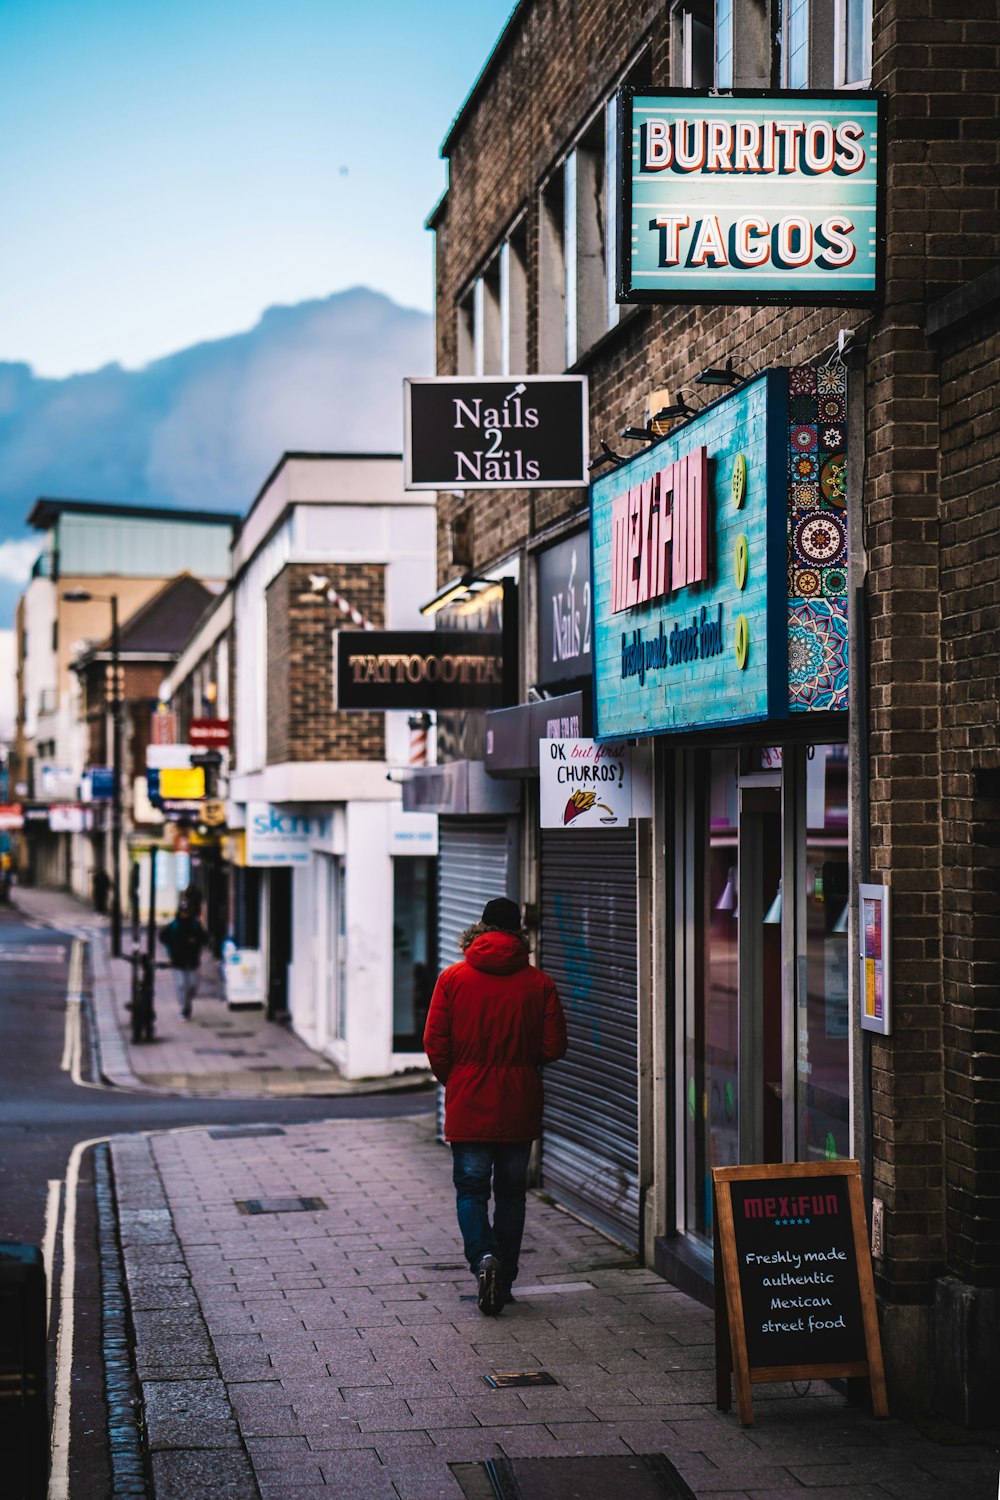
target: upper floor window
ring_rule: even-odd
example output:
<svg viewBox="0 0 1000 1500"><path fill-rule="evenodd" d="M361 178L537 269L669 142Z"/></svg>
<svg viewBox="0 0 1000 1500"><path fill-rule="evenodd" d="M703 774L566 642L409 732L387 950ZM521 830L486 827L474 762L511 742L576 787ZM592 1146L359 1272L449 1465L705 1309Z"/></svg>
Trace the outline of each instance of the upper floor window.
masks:
<svg viewBox="0 0 1000 1500"><path fill-rule="evenodd" d="M527 254L523 224L519 224L504 241L457 306L456 359L457 374L483 376L527 372Z"/></svg>
<svg viewBox="0 0 1000 1500"><path fill-rule="evenodd" d="M868 85L871 69L872 0L674 0L671 9L671 81L674 86L697 89L854 88Z"/></svg>

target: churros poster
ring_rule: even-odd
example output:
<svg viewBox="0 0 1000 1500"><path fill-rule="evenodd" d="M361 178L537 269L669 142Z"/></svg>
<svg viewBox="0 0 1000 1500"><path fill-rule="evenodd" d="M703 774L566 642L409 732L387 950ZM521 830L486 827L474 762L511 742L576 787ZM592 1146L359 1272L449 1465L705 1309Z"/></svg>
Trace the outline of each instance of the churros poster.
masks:
<svg viewBox="0 0 1000 1500"><path fill-rule="evenodd" d="M630 749L624 744L596 744L590 739L541 739L539 746L541 827L617 827L627 825L632 815L632 782Z"/></svg>

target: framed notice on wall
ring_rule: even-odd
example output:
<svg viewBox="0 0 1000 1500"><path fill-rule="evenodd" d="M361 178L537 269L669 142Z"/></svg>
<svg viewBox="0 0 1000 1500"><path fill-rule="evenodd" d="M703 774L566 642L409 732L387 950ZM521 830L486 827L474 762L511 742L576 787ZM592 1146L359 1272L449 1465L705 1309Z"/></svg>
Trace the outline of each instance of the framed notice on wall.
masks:
<svg viewBox="0 0 1000 1500"><path fill-rule="evenodd" d="M888 1416L883 1366L859 1164L855 1161L714 1167L717 1405L722 1411L730 1408L733 1381L741 1424L753 1425L751 1386L755 1383L834 1377L865 1377L869 1382L874 1415Z"/></svg>
<svg viewBox="0 0 1000 1500"><path fill-rule="evenodd" d="M890 891L888 886L862 883L858 885L860 958L860 1021L863 1029L887 1036L891 1030L890 905Z"/></svg>

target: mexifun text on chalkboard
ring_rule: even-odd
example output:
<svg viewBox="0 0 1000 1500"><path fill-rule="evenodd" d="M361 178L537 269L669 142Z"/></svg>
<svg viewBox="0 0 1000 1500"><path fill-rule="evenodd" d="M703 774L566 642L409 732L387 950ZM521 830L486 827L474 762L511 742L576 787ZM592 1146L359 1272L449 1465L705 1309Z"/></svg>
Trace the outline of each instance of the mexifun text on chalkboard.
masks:
<svg viewBox="0 0 1000 1500"><path fill-rule="evenodd" d="M730 1372L735 1376L739 1417L746 1426L753 1421L749 1386L755 1382L831 1376L865 1376L870 1380L875 1414L885 1415L885 1392L859 1168L857 1162L824 1162L718 1168L713 1173L717 1202L716 1232L717 1390L720 1408L729 1409Z"/></svg>

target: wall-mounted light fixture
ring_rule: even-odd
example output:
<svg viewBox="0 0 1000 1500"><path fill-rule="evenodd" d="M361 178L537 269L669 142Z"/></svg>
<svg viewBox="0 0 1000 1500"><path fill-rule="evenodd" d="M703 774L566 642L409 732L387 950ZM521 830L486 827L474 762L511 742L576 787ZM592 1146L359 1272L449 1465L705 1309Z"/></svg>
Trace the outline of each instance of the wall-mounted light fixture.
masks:
<svg viewBox="0 0 1000 1500"><path fill-rule="evenodd" d="M632 426L621 429L620 436L633 441L653 442L659 440L661 434L653 430L651 425L640 428Z"/></svg>
<svg viewBox="0 0 1000 1500"><path fill-rule="evenodd" d="M746 377L737 374L734 368L732 357L729 357L724 367L708 367L702 371L695 377L696 383L713 386L735 387L743 382Z"/></svg>
<svg viewBox="0 0 1000 1500"><path fill-rule="evenodd" d="M688 420L697 415L698 409L688 405L682 394L678 394L675 402L658 410L651 419L654 426L663 422L679 419Z"/></svg>
<svg viewBox="0 0 1000 1500"><path fill-rule="evenodd" d="M592 472L606 465L620 466L625 461L624 456L617 453L602 439L600 441L601 453L589 462L588 469Z"/></svg>

